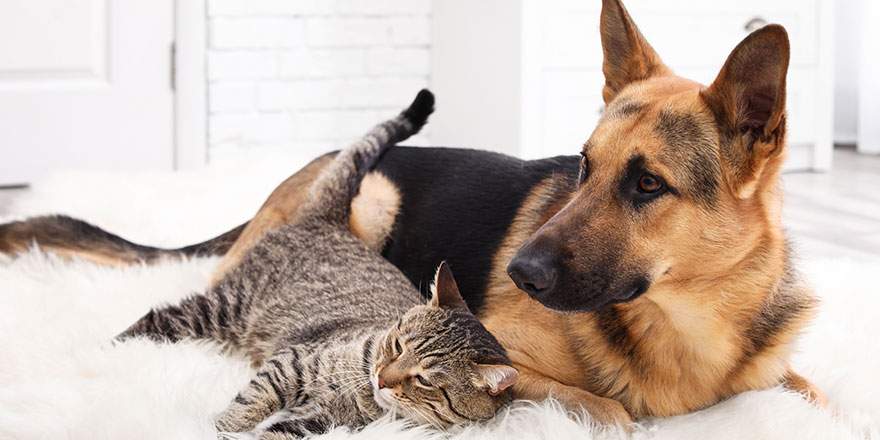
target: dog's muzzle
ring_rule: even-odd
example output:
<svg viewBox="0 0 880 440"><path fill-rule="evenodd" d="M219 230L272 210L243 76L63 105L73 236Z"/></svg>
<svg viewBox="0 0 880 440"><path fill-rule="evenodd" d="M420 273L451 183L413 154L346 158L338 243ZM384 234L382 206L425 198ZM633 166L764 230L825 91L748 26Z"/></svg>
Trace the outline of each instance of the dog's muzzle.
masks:
<svg viewBox="0 0 880 440"><path fill-rule="evenodd" d="M558 273L553 262L547 258L540 256L531 256L518 254L511 262L508 266L507 270L508 274L515 283L517 287L536 299L549 293L553 292L558 279Z"/></svg>
<svg viewBox="0 0 880 440"><path fill-rule="evenodd" d="M641 271L631 270L620 270L616 260L607 257L598 259L592 267L574 269L558 258L560 253L547 248L544 242L537 240L525 244L509 264L506 271L518 288L549 309L566 313L595 312L611 304L633 301L649 289L651 282Z"/></svg>

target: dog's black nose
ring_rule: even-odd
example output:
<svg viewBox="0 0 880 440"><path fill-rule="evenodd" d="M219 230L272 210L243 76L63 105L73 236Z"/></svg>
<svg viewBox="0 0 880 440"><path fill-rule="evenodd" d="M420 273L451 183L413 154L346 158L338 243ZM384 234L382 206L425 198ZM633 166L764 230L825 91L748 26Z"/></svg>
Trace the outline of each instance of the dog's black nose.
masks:
<svg viewBox="0 0 880 440"><path fill-rule="evenodd" d="M511 262L507 269L508 274L520 289L532 296L540 295L548 292L552 290L557 280L557 272L553 263L547 258L524 255L517 255Z"/></svg>

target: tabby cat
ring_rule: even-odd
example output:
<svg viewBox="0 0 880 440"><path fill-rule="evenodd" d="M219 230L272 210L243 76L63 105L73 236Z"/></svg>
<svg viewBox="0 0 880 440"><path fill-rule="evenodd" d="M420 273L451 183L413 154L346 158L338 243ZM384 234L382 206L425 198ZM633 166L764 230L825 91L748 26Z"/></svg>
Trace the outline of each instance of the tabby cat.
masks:
<svg viewBox="0 0 880 440"><path fill-rule="evenodd" d="M218 430L228 433L243 432L247 438L293 438L324 432L333 426L361 427L390 410L413 421L442 427L492 416L510 397L506 390L519 377L501 346L468 310L445 263L438 270L431 301L425 306L419 292L400 271L348 230L351 199L358 191L361 179L385 149L419 131L433 110L434 95L423 89L411 105L397 117L379 125L352 146L342 151L315 181L295 221L270 233L248 253L243 262L210 290L187 298L178 304L152 310L118 337L146 336L159 340L212 339L246 354L258 368L256 376L216 420Z"/></svg>

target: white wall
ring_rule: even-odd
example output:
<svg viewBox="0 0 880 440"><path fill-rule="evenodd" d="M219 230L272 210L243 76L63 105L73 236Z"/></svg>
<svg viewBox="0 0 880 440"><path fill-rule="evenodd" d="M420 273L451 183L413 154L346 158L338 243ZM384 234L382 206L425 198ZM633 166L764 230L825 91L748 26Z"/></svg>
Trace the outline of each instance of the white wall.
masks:
<svg viewBox="0 0 880 440"><path fill-rule="evenodd" d="M877 122L880 118L880 89L877 79L880 74L880 60L877 56L876 42L880 40L880 28L876 25L880 15L880 4L875 0L837 0L835 4L836 24L835 46L836 54L835 74L834 133L834 142L846 144L856 144L859 152L871 154L880 154L880 126Z"/></svg>
<svg viewBox="0 0 880 440"><path fill-rule="evenodd" d="M429 84L431 40L431 0L208 0L209 35L208 58L209 157L216 158L240 149L273 146L298 149L307 155L315 155L344 146L378 122L395 114L414 97L416 92ZM427 143L427 133L414 143Z"/></svg>
<svg viewBox="0 0 880 440"><path fill-rule="evenodd" d="M860 19L859 15L861 0L836 0L835 5L835 83L834 114L834 142L852 144L856 142L857 137L859 66L858 62L860 46Z"/></svg>
<svg viewBox="0 0 880 440"><path fill-rule="evenodd" d="M443 110L445 101L454 100L456 93L475 94L462 84L480 88L489 73L471 70L467 78L456 78L456 87L432 77L432 68L465 64L453 44L442 45L467 33L461 30L470 26L484 26L483 38L473 43L492 47L482 53L490 58L506 48L529 49L524 43L541 38L517 38L512 34L526 29L499 27L475 13L483 2L496 8L496 14L514 14L521 1L485 1L475 4L464 1L391 0L208 0L209 156L215 158L234 150L266 146L294 147L308 156L341 147L377 122L399 110L418 89L432 84L438 93L438 112L426 131L412 142L472 146L522 153L517 143L505 137L517 137L528 144L561 143L546 136L582 138L596 119L598 104L571 109L559 102L539 102L524 106L533 112L521 115L506 95L483 100L484 108L462 107L454 114ZM839 142L856 141L858 108L858 10L863 0L838 0L833 3L836 10L835 116L834 139ZM602 79L565 72L569 76L543 83L542 87L565 88L571 101L597 101ZM560 39L578 47L577 56L566 55L567 59L582 61L587 58L581 45L598 46L598 32L594 24L578 27L580 33ZM476 137L466 129L487 114L511 113L501 126L485 131L485 139ZM445 12L462 15L461 24L441 35L432 35L432 23ZM515 80L529 71L493 63L493 82ZM518 119L556 121L544 130L517 134ZM487 34L505 34L505 46L482 41ZM595 15L599 3L574 5ZM566 117L547 117L541 109L557 109ZM546 56L564 52L556 45ZM554 28L548 31L551 36L561 32ZM640 2L631 0L632 6L637 10ZM588 62L598 65L599 57ZM578 15L577 22L588 22Z"/></svg>
<svg viewBox="0 0 880 440"><path fill-rule="evenodd" d="M523 44L522 0L437 0L433 10L432 84L438 100L438 111L431 121L433 141L442 146L479 148L517 155L521 153L521 127L528 126L523 119L520 86L523 73L521 52ZM451 102L452 111L443 105Z"/></svg>
<svg viewBox="0 0 880 440"><path fill-rule="evenodd" d="M437 0L433 12L432 83L438 94L438 114L432 121L432 140L441 145L460 145L494 149L529 159L578 152L596 125L603 105L601 91L604 83L599 25L601 1L571 0ZM831 160L833 71L831 0L739 0L735 2L720 0L626 0L630 13L666 63L679 74L708 84L715 78L730 51L749 33L745 26L757 18L786 25L792 42L792 63L788 76L789 146L788 169L828 169ZM453 115L443 111L451 106Z"/></svg>
<svg viewBox="0 0 880 440"><path fill-rule="evenodd" d="M880 3L876 0L861 0L860 21L860 32L859 37L861 44L859 55L858 122L858 151L863 153L880 154L880 114L880 84L878 80L880 76L880 60L877 55L877 43L880 39L880 28L877 23L880 19Z"/></svg>

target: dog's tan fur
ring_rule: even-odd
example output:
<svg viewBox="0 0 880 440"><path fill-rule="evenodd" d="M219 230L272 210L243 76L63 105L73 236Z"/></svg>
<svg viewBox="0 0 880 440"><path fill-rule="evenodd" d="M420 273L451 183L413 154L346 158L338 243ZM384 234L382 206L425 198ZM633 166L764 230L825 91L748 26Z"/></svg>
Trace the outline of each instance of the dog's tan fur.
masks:
<svg viewBox="0 0 880 440"><path fill-rule="evenodd" d="M708 88L673 74L660 60L617 0L605 0L602 17L606 112L584 148L590 176L562 210L547 202L548 185L538 186L519 214L497 256L490 290L482 318L524 372L515 392L528 398L554 392L567 403L580 404L607 422L627 423L631 417L668 416L697 410L739 392L770 387L782 383L822 404L825 397L806 380L790 370L787 362L791 342L813 314L814 296L792 275L780 220L779 172L785 155L785 76L788 64L788 40L782 27L770 26L751 35L733 51L715 82ZM589 313L557 314L549 311L517 289L507 276L506 264L528 238L560 252L593 252L625 243L621 258L650 268L651 288L638 299ZM616 186L633 157L643 158L645 165L683 193L678 197L662 197L639 212L623 208ZM622 403L616 410L606 399ZM556 215L543 224L550 211Z"/></svg>
<svg viewBox="0 0 880 440"><path fill-rule="evenodd" d="M782 228L779 176L785 153L785 79L789 56L788 37L780 26L769 26L750 35L731 54L714 83L707 87L673 74L642 35L619 0L604 0L601 25L606 83L603 90L606 112L582 150L589 163L585 182L573 191L564 177L550 177L534 187L521 206L496 253L480 318L505 347L522 376L513 389L518 397L537 399L552 395L573 408L583 407L601 422L628 425L633 417L678 415L705 407L737 393L782 384L820 404L827 404L823 394L806 379L793 372L787 363L791 343L813 314L815 299L799 282L790 265ZM596 312L565 314L549 310L517 288L508 275L507 266L519 250L535 240L574 256L615 250L623 263L606 270L624 274L635 265L651 279L650 289L633 301L610 305ZM329 155L317 159L277 188L225 256L214 279L238 263L242 255L270 230L293 219L311 181L331 159ZM390 181L377 175L363 183L359 200L353 203L351 230L380 249L391 231L402 197ZM625 207L616 188L634 156L678 191L636 210Z"/></svg>
<svg viewBox="0 0 880 440"><path fill-rule="evenodd" d="M270 195L233 245L226 253L212 276L212 285L220 280L227 272L238 264L246 253L262 239L267 233L273 229L293 221L298 210L308 193L307 189L324 168L332 161L332 156L325 155L315 159L279 185Z"/></svg>

